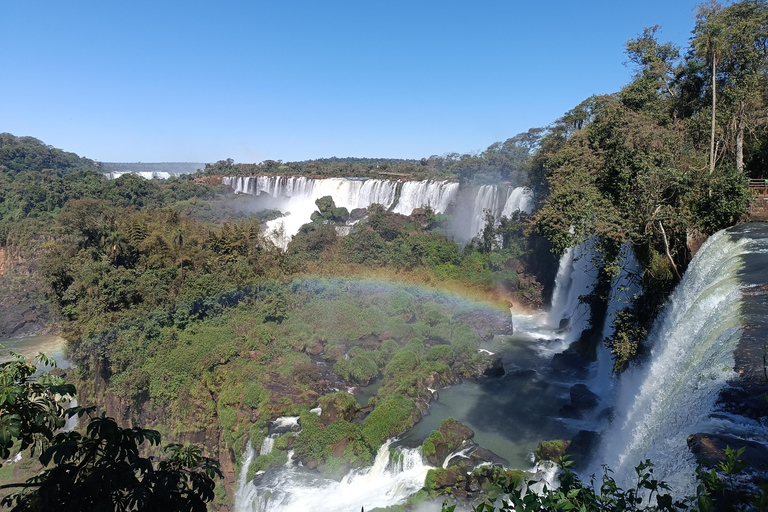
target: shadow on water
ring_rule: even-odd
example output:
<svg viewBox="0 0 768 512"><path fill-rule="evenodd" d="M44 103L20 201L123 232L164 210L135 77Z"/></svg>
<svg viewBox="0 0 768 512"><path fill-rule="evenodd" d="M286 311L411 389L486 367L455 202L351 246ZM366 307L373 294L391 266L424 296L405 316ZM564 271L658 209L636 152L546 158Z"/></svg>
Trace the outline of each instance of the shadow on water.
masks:
<svg viewBox="0 0 768 512"><path fill-rule="evenodd" d="M578 430L567 420L563 420L559 413L560 408L568 402L568 392L572 382L565 381L552 371L549 364L551 357L537 351L536 342L525 337L517 335L495 340L494 347L501 355L507 373L503 377L483 379L479 382L467 382L439 390L439 399L430 404L430 414L422 419L401 441L406 444L420 443L447 418L454 418L468 425L475 433L474 441L509 461L510 467L527 468L531 466L531 457L538 443L543 440L570 438Z"/></svg>

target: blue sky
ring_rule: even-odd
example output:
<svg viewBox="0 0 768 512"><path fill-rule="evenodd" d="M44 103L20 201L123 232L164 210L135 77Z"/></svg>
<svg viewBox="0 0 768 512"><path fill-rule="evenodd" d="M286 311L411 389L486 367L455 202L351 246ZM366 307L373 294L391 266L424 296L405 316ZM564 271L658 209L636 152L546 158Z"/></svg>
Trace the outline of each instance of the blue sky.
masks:
<svg viewBox="0 0 768 512"><path fill-rule="evenodd" d="M614 92L629 80L634 70L624 65L623 44L647 26L662 25L660 39L686 46L694 21L693 0L523 2L515 0L439 1L193 1L27 1L5 2L0 37L0 132L34 136L51 145L102 161L213 161L230 157L241 163L266 159L297 160L336 156L418 158L447 152L473 152L532 127L546 125L590 95Z"/></svg>

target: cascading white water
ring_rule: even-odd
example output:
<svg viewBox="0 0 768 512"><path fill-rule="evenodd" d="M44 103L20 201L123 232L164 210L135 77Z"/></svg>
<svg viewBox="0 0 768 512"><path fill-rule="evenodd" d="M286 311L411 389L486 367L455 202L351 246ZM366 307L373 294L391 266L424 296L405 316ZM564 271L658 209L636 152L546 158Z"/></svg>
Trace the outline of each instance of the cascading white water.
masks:
<svg viewBox="0 0 768 512"><path fill-rule="evenodd" d="M236 497L235 512L274 512L311 510L317 512L358 512L363 506L367 510L379 507L388 507L402 503L423 486L429 467L423 464L420 449L398 449L400 453L390 461L390 447L393 440L389 440L378 450L373 466L353 470L340 481L325 479L316 472L299 467L272 468L259 478L257 484L245 481L245 474L241 471ZM252 452L249 445L242 460L249 462L248 454Z"/></svg>
<svg viewBox="0 0 768 512"><path fill-rule="evenodd" d="M139 171L135 172L129 171L110 171L112 172L103 173L105 177L110 180L116 179L126 174L134 174L139 176L147 180L158 179L169 179L172 175L171 173L162 171Z"/></svg>
<svg viewBox="0 0 768 512"><path fill-rule="evenodd" d="M79 416L75 415L67 418L66 422L64 426L61 430L67 432L74 430L78 426L79 422ZM73 398L70 402L68 408L73 408L78 406L77 398Z"/></svg>
<svg viewBox="0 0 768 512"><path fill-rule="evenodd" d="M695 464L686 444L687 436L698 431L705 424L726 381L734 376L733 352L740 337L742 318L740 311L743 284L738 277L749 240L733 238L726 231L714 235L704 244L674 292L667 307L654 324L647 339L652 349L648 364L627 370L621 378L615 404L616 414L594 458L593 472L601 473L598 464L606 464L613 469L618 485L625 486L632 484L635 477L633 468L640 462L650 458L656 465L655 476L668 481L676 491L690 492L693 488ZM758 249L768 253L768 246Z"/></svg>
<svg viewBox="0 0 768 512"><path fill-rule="evenodd" d="M568 344L576 340L584 329L588 328L591 315L588 306L580 302L579 297L591 291L597 276L597 269L594 264L594 240L589 240L576 247L568 248L561 258L555 284L548 322L551 327L558 328L563 320L568 320L568 331L563 342Z"/></svg>
<svg viewBox="0 0 768 512"><path fill-rule="evenodd" d="M363 180L340 178L315 179L302 177L260 176L251 176L247 177L222 177L222 183L231 188L236 193L255 195L266 194L275 198L289 198L302 199L310 202L313 209L315 200L324 196L332 196L337 207L344 207L349 209L360 208L365 208L375 203L382 204L387 208L391 207L395 199L398 182L389 180L375 179L367 179Z"/></svg>
<svg viewBox="0 0 768 512"><path fill-rule="evenodd" d="M396 213L410 215L415 208L428 207L437 213L443 213L458 196L459 184L455 182L430 180L401 182L382 179L366 179L336 178L316 179L304 177L270 176L228 176L222 178L222 183L237 193L257 196L264 195L283 200L278 206L280 210L290 212L287 216L267 222L267 230L279 245L285 246L316 209L315 200L324 196L331 196L336 206L349 209L367 208L374 204L380 204ZM530 213L533 207L533 192L527 187L514 188L503 185L483 185L472 195L472 204L467 211L469 220L457 234L461 239L471 239L481 231L485 222L485 211L490 210L497 221L502 215L508 217L516 211Z"/></svg>
<svg viewBox="0 0 768 512"><path fill-rule="evenodd" d="M502 196L503 192L500 188L494 185L483 185L475 192L470 217L470 229L468 238L472 238L480 233L485 225L485 211L490 211L492 215L496 218L505 200Z"/></svg>
<svg viewBox="0 0 768 512"><path fill-rule="evenodd" d="M273 449L274 445L275 439L274 437L269 436L265 437L260 450L259 455L267 455L271 453Z"/></svg>
<svg viewBox="0 0 768 512"><path fill-rule="evenodd" d="M272 421L273 428L277 429L281 431L287 431L295 429L299 424L299 416L286 416L282 417L279 417Z"/></svg>
<svg viewBox="0 0 768 512"><path fill-rule="evenodd" d="M238 476L237 485L235 496L235 511L246 511L250 509L245 508L250 501L250 495L251 491L250 487L254 487L247 481L247 476L250 465L256 456L256 452L253 448L249 439L243 454L240 472Z"/></svg>
<svg viewBox="0 0 768 512"><path fill-rule="evenodd" d="M485 225L485 212L489 211L497 222L503 216L509 217L516 211L531 213L533 206L533 191L526 187L511 188L506 186L488 185L483 185L475 192L470 213L469 240L481 233Z"/></svg>
<svg viewBox="0 0 768 512"><path fill-rule="evenodd" d="M601 333L602 340L612 336L615 330L614 321L617 313L630 305L636 295L640 293L639 272L640 267L633 250L629 245L625 244L621 249L619 256L619 261L621 268L619 274L612 279L611 290L608 300L606 314ZM614 381L612 374L613 362L611 353L604 343L599 343L597 350L597 360L592 378L585 384L604 401L609 397Z"/></svg>
<svg viewBox="0 0 768 512"><path fill-rule="evenodd" d="M442 465L442 469L447 469L451 461L456 458L469 458L469 453L475 449L475 445L470 444L467 446L461 447L448 455L445 459Z"/></svg>
<svg viewBox="0 0 768 512"><path fill-rule="evenodd" d="M501 216L509 217L513 212L518 211L530 214L534 206L534 199L533 192L530 188L524 187L517 187L512 190L504 205L501 212Z"/></svg>
<svg viewBox="0 0 768 512"><path fill-rule="evenodd" d="M315 200L325 196L331 196L337 207L344 207L350 211L357 208L367 208L374 204L380 204L389 209L394 206L393 212L410 215L415 208L428 206L438 213L442 213L454 199L458 190L458 183L443 181L416 181L401 183L396 181L379 179L358 179L338 178L316 179L301 177L261 176L239 177L231 176L222 178L222 183L231 188L234 192L258 196L264 194L284 201L280 203L279 209L289 212L287 216L267 222L267 233L274 233L273 237L278 245L285 247L292 236L296 234L301 226L309 222L311 214L316 210ZM400 197L395 206L398 186L400 189Z"/></svg>
<svg viewBox="0 0 768 512"><path fill-rule="evenodd" d="M449 205L456 197L459 188L459 184L455 182L425 180L427 181L411 181L403 183L400 193L399 199L393 210L395 213L399 213L405 215L410 215L414 209L424 207L429 207L437 213L445 212Z"/></svg>

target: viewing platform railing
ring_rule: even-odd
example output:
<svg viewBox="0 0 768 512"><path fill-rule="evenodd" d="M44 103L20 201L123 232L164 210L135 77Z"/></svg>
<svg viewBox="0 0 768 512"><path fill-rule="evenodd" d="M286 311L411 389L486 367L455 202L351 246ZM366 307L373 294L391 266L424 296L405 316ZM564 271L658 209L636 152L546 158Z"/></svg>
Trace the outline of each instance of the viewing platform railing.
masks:
<svg viewBox="0 0 768 512"><path fill-rule="evenodd" d="M749 179L749 187L754 190L761 194L765 194L768 193L768 179Z"/></svg>

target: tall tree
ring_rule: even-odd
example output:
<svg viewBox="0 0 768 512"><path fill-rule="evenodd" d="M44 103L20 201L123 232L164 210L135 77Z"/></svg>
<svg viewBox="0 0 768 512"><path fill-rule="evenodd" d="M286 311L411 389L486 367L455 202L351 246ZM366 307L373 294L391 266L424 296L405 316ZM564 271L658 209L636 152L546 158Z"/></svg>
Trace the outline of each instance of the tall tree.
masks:
<svg viewBox="0 0 768 512"><path fill-rule="evenodd" d="M709 166L710 173L714 171L718 153L726 150L733 155L733 160L739 172L745 173L745 135L750 125L758 124L763 117L762 113L766 105L766 86L768 59L768 3L764 0L745 0L724 8L713 1L699 6L692 41L692 57L707 63L711 94L710 151ZM717 142L718 118L721 131L721 140L725 145L721 148Z"/></svg>
<svg viewBox="0 0 768 512"><path fill-rule="evenodd" d="M714 0L698 6L692 46L695 53L699 55L708 63L711 81L711 95L712 103L709 160L709 169L710 173L714 172L716 157L715 139L716 125L717 83L717 68L720 57L724 50L724 29L722 20L719 15L722 11L722 6Z"/></svg>
<svg viewBox="0 0 768 512"><path fill-rule="evenodd" d="M730 124L735 132L735 156L736 166L739 172L744 172L744 142L745 132L752 112L760 112L765 105L766 72L768 71L768 5L765 0L747 0L726 7L721 14L725 29L724 38L727 51L724 55L722 69L724 76L724 96L732 105L732 120Z"/></svg>

